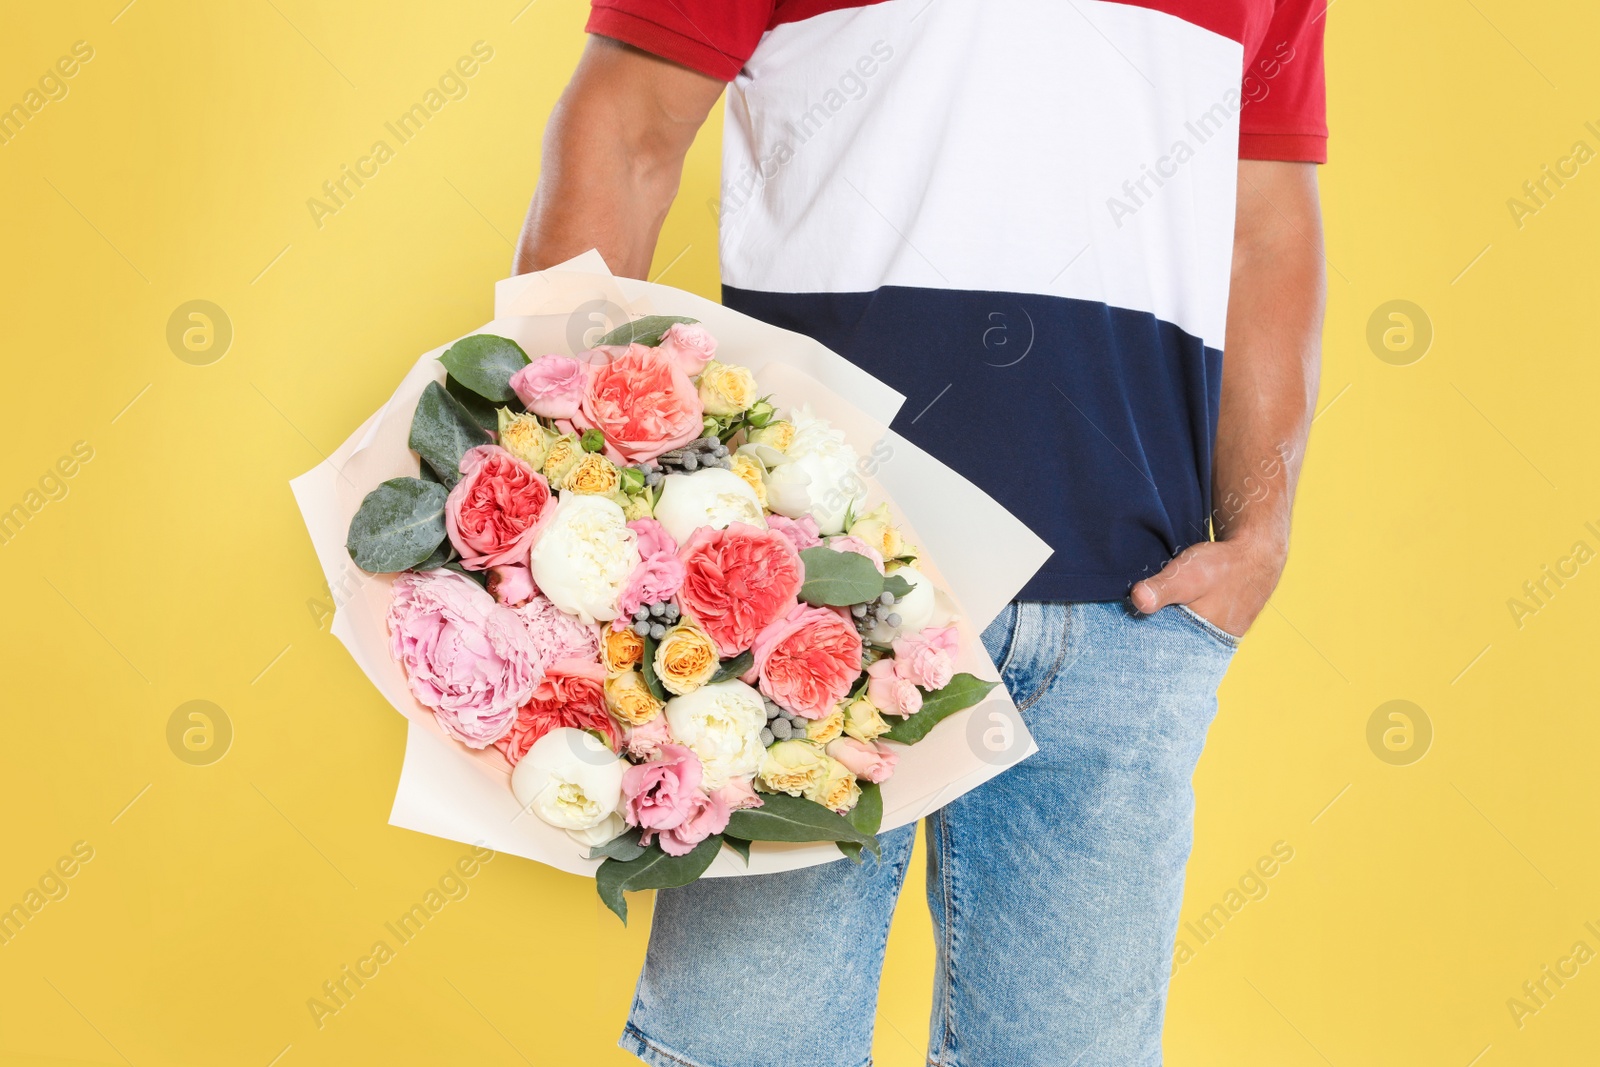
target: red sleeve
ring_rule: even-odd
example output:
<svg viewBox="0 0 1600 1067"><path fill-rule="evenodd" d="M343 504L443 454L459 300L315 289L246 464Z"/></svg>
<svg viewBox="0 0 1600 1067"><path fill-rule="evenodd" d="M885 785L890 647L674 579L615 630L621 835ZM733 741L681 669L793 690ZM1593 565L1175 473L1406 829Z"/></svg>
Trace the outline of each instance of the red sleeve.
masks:
<svg viewBox="0 0 1600 1067"><path fill-rule="evenodd" d="M774 0L592 0L592 11L586 26L587 33L610 37L723 81L731 81L752 54L773 17Z"/></svg>
<svg viewBox="0 0 1600 1067"><path fill-rule="evenodd" d="M1324 55L1324 30L1328 0L1277 0L1274 15L1255 53L1245 67L1243 83L1244 106L1241 114L1240 159L1326 162L1328 132L1326 119Z"/></svg>

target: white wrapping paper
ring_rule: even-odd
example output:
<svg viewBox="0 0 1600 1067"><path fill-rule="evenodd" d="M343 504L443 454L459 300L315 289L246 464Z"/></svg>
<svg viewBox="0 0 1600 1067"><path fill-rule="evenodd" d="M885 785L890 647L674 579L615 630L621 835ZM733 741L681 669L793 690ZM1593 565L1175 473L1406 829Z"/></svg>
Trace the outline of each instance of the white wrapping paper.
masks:
<svg viewBox="0 0 1600 1067"><path fill-rule="evenodd" d="M692 294L657 284L614 278L594 251L554 268L498 282L495 319L474 331L511 337L531 356L578 351L621 322L651 313L698 317L718 340L718 360L748 365L782 411L804 403L843 429L863 459L868 507L887 499L909 542L925 552L918 565L948 596L945 604L963 633L958 669L992 680L999 675L977 636L1051 554L1047 545L982 491L888 428L904 397L810 338L758 322ZM532 859L574 874L591 875L598 864L564 833L521 811L509 788L509 770L496 749L475 752L447 738L408 688L402 669L389 655L385 621L393 575L365 575L343 548L349 522L366 493L387 478L417 475L419 461L406 444L414 406L426 384L446 377L438 358L448 344L418 358L387 403L321 464L290 482L337 606L332 630L383 696L409 721L407 748L390 820L391 824ZM975 787L1037 750L1003 685L978 705L949 717L914 746L901 746L898 770L882 788L885 830L908 824ZM748 864L724 849L706 873L713 877L788 870L842 858L833 843L801 845L757 842Z"/></svg>

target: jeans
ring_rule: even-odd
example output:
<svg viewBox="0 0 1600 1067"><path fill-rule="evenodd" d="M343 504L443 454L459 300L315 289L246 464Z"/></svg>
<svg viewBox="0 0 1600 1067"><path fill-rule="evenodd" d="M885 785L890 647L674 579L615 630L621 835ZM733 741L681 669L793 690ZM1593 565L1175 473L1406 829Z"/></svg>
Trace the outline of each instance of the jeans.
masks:
<svg viewBox="0 0 1600 1067"><path fill-rule="evenodd" d="M1191 780L1237 640L1184 608L1169 607L1147 617L1132 616L1121 603L1018 603L1008 606L982 636L1041 751L928 817L927 895L938 942L928 1056L934 1067L1150 1067L1161 1064L1161 1031L1194 810ZM912 848L915 827L908 826L881 834L881 859L845 860L781 874L706 880L658 894L648 952L621 1046L655 1067L860 1067L869 1063L879 979L889 924Z"/></svg>

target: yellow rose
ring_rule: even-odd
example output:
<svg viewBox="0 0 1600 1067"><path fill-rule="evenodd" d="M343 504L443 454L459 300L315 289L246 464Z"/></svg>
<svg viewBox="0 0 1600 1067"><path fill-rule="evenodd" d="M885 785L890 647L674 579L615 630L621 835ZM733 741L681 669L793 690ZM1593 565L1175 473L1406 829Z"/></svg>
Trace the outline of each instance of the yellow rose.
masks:
<svg viewBox="0 0 1600 1067"><path fill-rule="evenodd" d="M620 630L606 629L603 644L603 657L608 673L614 673L628 669L640 663L643 651L643 639L629 626Z"/></svg>
<svg viewBox="0 0 1600 1067"><path fill-rule="evenodd" d="M645 725L655 719L661 712L664 705L649 690L641 673L636 670L627 670L610 678L605 682L604 690L607 707L618 720L631 726Z"/></svg>
<svg viewBox="0 0 1600 1067"><path fill-rule="evenodd" d="M581 461L585 454L582 449L577 436L573 434L562 434L552 441L546 454L543 469L543 473L552 486L559 486L566 474Z"/></svg>
<svg viewBox="0 0 1600 1067"><path fill-rule="evenodd" d="M497 410L499 445L538 472L543 468L553 434L542 425L536 417L525 414L516 414L503 407Z"/></svg>
<svg viewBox="0 0 1600 1067"><path fill-rule="evenodd" d="M653 505L648 492L642 492L637 494L626 494L623 499L622 506L626 520L630 522L653 517Z"/></svg>
<svg viewBox="0 0 1600 1067"><path fill-rule="evenodd" d="M890 730L889 724L883 719L877 707L864 694L843 707L843 733L862 742L872 742Z"/></svg>
<svg viewBox="0 0 1600 1067"><path fill-rule="evenodd" d="M720 665L713 643L707 634L692 622L681 622L666 633L657 645L653 665L655 673L667 691L680 697L708 683Z"/></svg>
<svg viewBox="0 0 1600 1067"><path fill-rule="evenodd" d="M768 507L768 497L764 479L764 470L761 464L751 455L744 453L736 453L731 458L731 470L753 488L763 510Z"/></svg>
<svg viewBox="0 0 1600 1067"><path fill-rule="evenodd" d="M764 427L747 431L746 438L747 442L761 445L786 453L793 443L795 432L794 424L786 420L774 420Z"/></svg>
<svg viewBox="0 0 1600 1067"><path fill-rule="evenodd" d="M756 788L769 793L783 792L793 796L799 796L816 788L827 779L830 758L816 745L808 741L796 740L778 741L766 749L765 755L754 781Z"/></svg>
<svg viewBox="0 0 1600 1067"><path fill-rule="evenodd" d="M717 416L731 416L744 411L756 401L758 386L752 373L745 367L727 364L712 360L705 365L698 378L698 391L706 414Z"/></svg>
<svg viewBox="0 0 1600 1067"><path fill-rule="evenodd" d="M849 535L860 539L878 551L886 561L905 554L905 543L900 531L892 524L887 504L882 503L864 515L857 517L847 531Z"/></svg>
<svg viewBox="0 0 1600 1067"><path fill-rule="evenodd" d="M805 798L841 814L850 811L859 800L861 792L856 776L838 760L824 754L824 772L803 794Z"/></svg>
<svg viewBox="0 0 1600 1067"><path fill-rule="evenodd" d="M807 721L806 726L806 739L821 745L825 745L839 737L844 730L845 716L840 707L836 706L829 714L821 719Z"/></svg>
<svg viewBox="0 0 1600 1067"><path fill-rule="evenodd" d="M574 493L614 498L620 489L620 471L613 462L600 453L587 453L565 473L560 482L560 489Z"/></svg>

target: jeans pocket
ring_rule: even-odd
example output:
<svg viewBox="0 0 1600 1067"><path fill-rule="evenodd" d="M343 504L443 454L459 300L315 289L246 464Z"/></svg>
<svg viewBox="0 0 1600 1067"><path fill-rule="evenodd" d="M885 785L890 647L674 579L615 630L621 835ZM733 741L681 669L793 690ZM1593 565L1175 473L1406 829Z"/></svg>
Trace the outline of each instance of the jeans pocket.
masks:
<svg viewBox="0 0 1600 1067"><path fill-rule="evenodd" d="M1224 630L1186 605L1178 604L1174 606L1183 618L1206 635L1225 647L1231 652L1238 649L1242 641L1241 637Z"/></svg>
<svg viewBox="0 0 1600 1067"><path fill-rule="evenodd" d="M1018 622L1018 608L1016 602L1009 602L981 634L981 640L997 669L1003 673L1015 642Z"/></svg>

